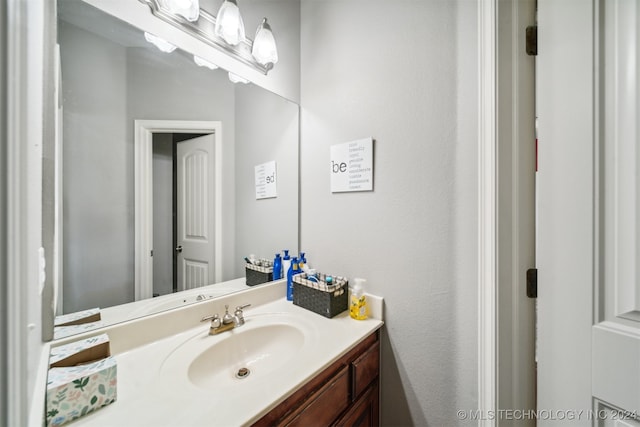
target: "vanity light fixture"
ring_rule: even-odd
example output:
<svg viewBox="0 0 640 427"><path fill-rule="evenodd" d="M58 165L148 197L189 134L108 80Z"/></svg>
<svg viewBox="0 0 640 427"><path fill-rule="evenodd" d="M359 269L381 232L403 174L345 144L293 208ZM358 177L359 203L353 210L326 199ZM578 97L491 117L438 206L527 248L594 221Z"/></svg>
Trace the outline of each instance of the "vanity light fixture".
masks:
<svg viewBox="0 0 640 427"><path fill-rule="evenodd" d="M229 72L228 75L230 81L234 83L240 83L245 84L249 83L249 80L243 78L233 73Z"/></svg>
<svg viewBox="0 0 640 427"><path fill-rule="evenodd" d="M252 48L252 55L259 63L265 65L270 63L274 64L278 62L278 55L275 40L270 26L267 22L267 18L265 17L259 26L258 26Z"/></svg>
<svg viewBox="0 0 640 427"><path fill-rule="evenodd" d="M193 58L195 63L199 66L205 67L211 70L215 70L219 68L218 66L194 54Z"/></svg>
<svg viewBox="0 0 640 427"><path fill-rule="evenodd" d="M245 30L243 21L236 0L224 0L218 12L214 30L216 35L226 41L230 45L235 46L245 39Z"/></svg>
<svg viewBox="0 0 640 427"><path fill-rule="evenodd" d="M146 40L156 46L160 50L165 53L169 53L173 52L177 47L161 38L150 33L144 31L144 36Z"/></svg>
<svg viewBox="0 0 640 427"><path fill-rule="evenodd" d="M199 15L200 11L199 0L163 0L166 5L169 12L175 15L179 15L188 21L193 22L198 20Z"/></svg>
<svg viewBox="0 0 640 427"><path fill-rule="evenodd" d="M243 21L236 0L225 0L220 8L216 17L204 9L200 9L198 20L190 21L181 15L173 12L169 7L169 2L178 2L183 5L192 0L138 0L142 3L148 5L153 15L159 19L176 27L223 53L265 75L271 70L278 59L277 50L271 29L265 18L258 27L256 34L257 46L253 47L256 42L245 36Z"/></svg>

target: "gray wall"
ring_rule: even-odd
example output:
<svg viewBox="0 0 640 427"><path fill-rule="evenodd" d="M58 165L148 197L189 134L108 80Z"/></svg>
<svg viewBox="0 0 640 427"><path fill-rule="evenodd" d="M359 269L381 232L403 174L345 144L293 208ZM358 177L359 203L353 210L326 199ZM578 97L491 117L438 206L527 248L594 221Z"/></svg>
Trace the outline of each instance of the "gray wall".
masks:
<svg viewBox="0 0 640 427"><path fill-rule="evenodd" d="M425 0L303 0L301 15L301 245L313 267L336 274L368 278L368 291L384 296L386 321L382 344L382 425L444 426L456 424L456 410L477 408L477 67L477 5L475 1ZM329 183L329 149L330 145L370 136L375 139L374 192L331 194Z"/></svg>
<svg viewBox="0 0 640 427"><path fill-rule="evenodd" d="M237 85L236 92L236 259L240 260L250 254L271 259L284 249L290 249L290 255L298 252L298 165L299 113L297 105L253 85ZM270 161L276 161L277 175L277 198L255 200L255 166ZM238 264L235 276L242 277L245 273L243 264ZM271 114L265 115L268 110Z"/></svg>
<svg viewBox="0 0 640 427"><path fill-rule="evenodd" d="M63 179L64 241L64 311L70 312L97 306L103 307L133 301L133 267L132 240L127 231L133 222L133 207L131 200L134 186L128 186L134 176L128 170L132 165L131 149L127 143L126 117L127 107L127 66L126 49L78 28L61 22L59 29L63 82L64 113L63 124L64 140L76 143L63 145L64 171Z"/></svg>

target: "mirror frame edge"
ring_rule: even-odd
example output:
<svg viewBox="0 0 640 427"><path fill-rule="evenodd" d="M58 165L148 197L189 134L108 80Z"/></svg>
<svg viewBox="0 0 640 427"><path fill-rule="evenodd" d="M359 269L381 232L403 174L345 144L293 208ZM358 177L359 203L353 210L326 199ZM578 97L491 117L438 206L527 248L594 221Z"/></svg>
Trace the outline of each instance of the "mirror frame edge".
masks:
<svg viewBox="0 0 640 427"><path fill-rule="evenodd" d="M49 341L53 340L53 329L55 313L54 300L54 273L58 269L54 269L55 251L55 211L57 203L55 189L55 179L56 161L55 157L56 137L55 113L57 101L55 97L55 53L57 41L57 1L46 1L43 20L44 27L43 80L44 87L43 102L45 107L43 113L43 144L42 167L42 245L46 258L50 261L45 264L45 278L43 290L41 296L41 305L42 341Z"/></svg>

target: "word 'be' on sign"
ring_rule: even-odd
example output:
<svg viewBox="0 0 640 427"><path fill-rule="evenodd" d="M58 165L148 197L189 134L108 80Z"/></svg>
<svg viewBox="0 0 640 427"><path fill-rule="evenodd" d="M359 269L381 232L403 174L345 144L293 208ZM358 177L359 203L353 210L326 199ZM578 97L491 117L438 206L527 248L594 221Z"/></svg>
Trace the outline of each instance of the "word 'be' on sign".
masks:
<svg viewBox="0 0 640 427"><path fill-rule="evenodd" d="M373 138L366 138L350 142L330 146L331 188L331 192L340 192L373 191Z"/></svg>
<svg viewBox="0 0 640 427"><path fill-rule="evenodd" d="M273 198L277 197L277 188L276 165L276 161L272 161L255 166L255 191L256 199L260 199Z"/></svg>

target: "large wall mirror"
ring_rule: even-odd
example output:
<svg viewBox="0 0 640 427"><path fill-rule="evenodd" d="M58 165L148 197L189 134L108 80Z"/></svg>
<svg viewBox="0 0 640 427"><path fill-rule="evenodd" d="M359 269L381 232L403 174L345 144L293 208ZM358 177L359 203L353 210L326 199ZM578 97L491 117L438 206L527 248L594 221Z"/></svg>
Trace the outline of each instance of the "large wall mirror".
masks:
<svg viewBox="0 0 640 427"><path fill-rule="evenodd" d="M194 53L177 49L167 54L145 40L144 32L79 0L58 0L59 85L58 122L60 200L58 225L61 257L58 262L56 315L61 315L100 307L106 324L108 310L119 313L114 322L146 314L138 300L170 301L166 297L206 286L210 295L246 289L243 279L246 255L271 258L282 249L298 250L298 162L299 110L298 105L253 84L231 83L225 70L195 65ZM277 197L257 200L254 180L255 166L272 162L276 163ZM150 264L149 274L141 278L140 259ZM140 280L149 282L151 287L140 290ZM164 309L176 306L169 302L156 305ZM139 178L142 170L150 179Z"/></svg>

